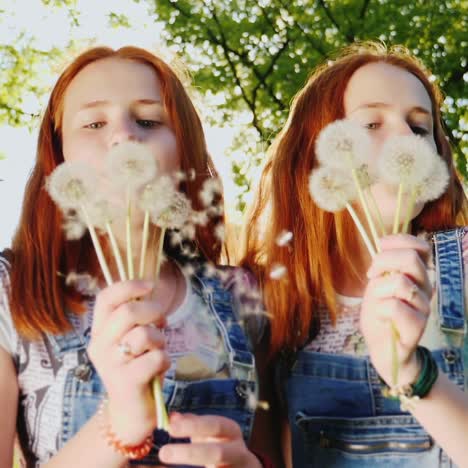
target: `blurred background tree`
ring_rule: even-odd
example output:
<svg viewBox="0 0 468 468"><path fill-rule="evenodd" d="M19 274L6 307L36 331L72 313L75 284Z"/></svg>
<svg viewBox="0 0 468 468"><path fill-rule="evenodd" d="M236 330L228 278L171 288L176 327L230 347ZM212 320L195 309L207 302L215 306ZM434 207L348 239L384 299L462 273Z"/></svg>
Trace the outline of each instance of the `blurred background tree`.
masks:
<svg viewBox="0 0 468 468"><path fill-rule="evenodd" d="M389 0L194 0L145 0L151 7L156 20L164 24L165 41L177 49L190 66L196 85L203 94L223 94L223 99L218 102L219 117L228 125L236 123L239 113L246 113L254 133L241 131L232 148L248 153L239 161L233 160L233 173L237 183L245 186L245 193L249 192L249 168L256 165L264 155L262 151L285 122L292 97L303 84L311 70L336 50L357 40L380 40L388 44L403 44L423 61L445 93L444 118L450 138L455 150L458 169L467 180L468 115L466 94L468 45L466 33L468 27L466 1ZM241 197L240 208L244 205Z"/></svg>
<svg viewBox="0 0 468 468"><path fill-rule="evenodd" d="M239 188L238 208L241 212L250 193L253 173L262 160L269 143L285 121L292 97L303 84L311 70L338 49L357 40L380 40L388 44L403 44L419 57L431 71L445 93L444 118L455 152L459 171L467 181L468 125L467 97L464 92L468 78L467 8L464 0L411 1L397 0L133 0L148 7L148 15L162 30L163 42L180 55L192 74L194 85L207 104L215 109L210 118L212 126L233 126L238 131L230 149L232 161L232 178ZM44 73L62 60L63 54L73 48L72 42L67 51L57 49L41 50L35 47L35 39L22 31L11 45L0 45L0 122L12 125L31 125L38 115L28 103L45 92L41 79ZM68 21L78 29L80 25L80 13L77 0L42 0L51 8L64 8L68 13ZM113 27L131 27L125 13L110 13L109 24ZM0 5L0 27L6 27L10 21L6 12ZM115 2L115 11L125 2Z"/></svg>

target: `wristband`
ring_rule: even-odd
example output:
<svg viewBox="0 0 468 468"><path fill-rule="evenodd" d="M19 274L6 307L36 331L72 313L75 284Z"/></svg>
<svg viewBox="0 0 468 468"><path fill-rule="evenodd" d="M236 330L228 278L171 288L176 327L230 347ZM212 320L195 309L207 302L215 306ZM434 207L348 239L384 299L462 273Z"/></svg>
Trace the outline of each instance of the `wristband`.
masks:
<svg viewBox="0 0 468 468"><path fill-rule="evenodd" d="M107 401L105 398L101 403L98 412L101 418L101 428L102 434L108 445L118 453L129 459L139 459L144 457L151 451L153 439L152 440L152 435L148 436L143 442L137 445L126 445L121 442L111 427L109 422L105 416L105 409L107 405Z"/></svg>

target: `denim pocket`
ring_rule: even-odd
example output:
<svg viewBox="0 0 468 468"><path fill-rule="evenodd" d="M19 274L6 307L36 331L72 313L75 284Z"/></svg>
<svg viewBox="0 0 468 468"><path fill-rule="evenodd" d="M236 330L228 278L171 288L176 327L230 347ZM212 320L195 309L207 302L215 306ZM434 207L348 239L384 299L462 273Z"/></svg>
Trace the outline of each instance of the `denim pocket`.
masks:
<svg viewBox="0 0 468 468"><path fill-rule="evenodd" d="M295 421L302 438L302 449L298 452L306 459L300 460L293 466L322 467L355 467L395 466L414 467L439 467L440 449L436 446L431 438L412 416L404 415L379 416L348 419L336 418L311 417L304 413L298 412Z"/></svg>

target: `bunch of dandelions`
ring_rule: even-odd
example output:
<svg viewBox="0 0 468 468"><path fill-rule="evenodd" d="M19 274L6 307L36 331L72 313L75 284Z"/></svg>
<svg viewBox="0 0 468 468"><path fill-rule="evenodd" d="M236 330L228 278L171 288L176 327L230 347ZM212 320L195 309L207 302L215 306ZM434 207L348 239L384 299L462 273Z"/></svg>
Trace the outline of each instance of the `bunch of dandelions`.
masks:
<svg viewBox="0 0 468 468"><path fill-rule="evenodd" d="M371 205L382 235L386 234L382 217L370 190L376 176L369 171L371 155L370 149L371 145L366 130L356 123L348 120L337 120L325 127L318 136L316 144L316 152L317 158L321 165L343 171L349 171L356 190L356 194L370 230L374 244L373 250L379 251L379 237L371 211Z"/></svg>
<svg viewBox="0 0 468 468"><path fill-rule="evenodd" d="M111 285L113 282L111 274L100 244L92 218L93 206L96 199L96 187L99 186L97 175L86 165L80 162L69 161L61 164L55 168L46 181L46 188L51 197L65 215L65 231L68 239L76 239L82 236L87 228L90 234L97 257L107 285Z"/></svg>
<svg viewBox="0 0 468 468"><path fill-rule="evenodd" d="M388 185L398 187L397 207L395 211L392 233L407 232L414 206L417 201L426 201L437 198L445 191L448 181L448 172L444 162L422 137L415 135L393 137L386 141L378 158L378 174L380 179ZM401 229L400 230L402 201L404 193L409 193L409 201ZM438 170L442 173L437 174Z"/></svg>

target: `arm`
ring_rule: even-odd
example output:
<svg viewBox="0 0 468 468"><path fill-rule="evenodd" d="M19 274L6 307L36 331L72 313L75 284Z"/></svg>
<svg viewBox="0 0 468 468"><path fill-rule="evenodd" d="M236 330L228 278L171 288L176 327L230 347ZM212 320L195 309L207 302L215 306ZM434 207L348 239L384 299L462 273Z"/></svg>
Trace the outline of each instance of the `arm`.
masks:
<svg viewBox="0 0 468 468"><path fill-rule="evenodd" d="M11 356L0 346L0 409L2 416L0 444L0 466L5 467L12 466L16 425L17 411L19 391L16 371Z"/></svg>
<svg viewBox="0 0 468 468"><path fill-rule="evenodd" d="M104 383L108 396L108 404L103 413L94 415L79 431L43 468L65 467L118 468L128 466L127 458L108 445L102 432L103 422L111 429L125 446L137 446L150 435L156 425L156 413L150 387L151 380L165 372L168 362L161 333L157 328L147 326L154 323L162 324L165 318L159 311L156 303L146 300L132 301L132 298L145 296L149 289L141 282L130 281L115 284L105 289L98 295L95 307L92 332L88 353ZM119 343L126 343L131 351L127 354L119 351Z"/></svg>
<svg viewBox="0 0 468 468"><path fill-rule="evenodd" d="M391 322L396 327L399 337L397 345L399 366L398 385L413 383L420 372L420 365L417 361L415 351L424 332L431 309L430 302L432 291L425 264L425 259L429 251L429 244L411 236L389 236L380 240L382 251L375 257L368 273L369 282L364 295L361 313L361 328L367 343L371 359L379 374L390 385L392 380L392 364L389 334ZM466 436L468 429L468 396L464 393L441 372L430 392L425 397L413 403L410 410L426 430L441 446L455 462L462 466L466 466Z"/></svg>

